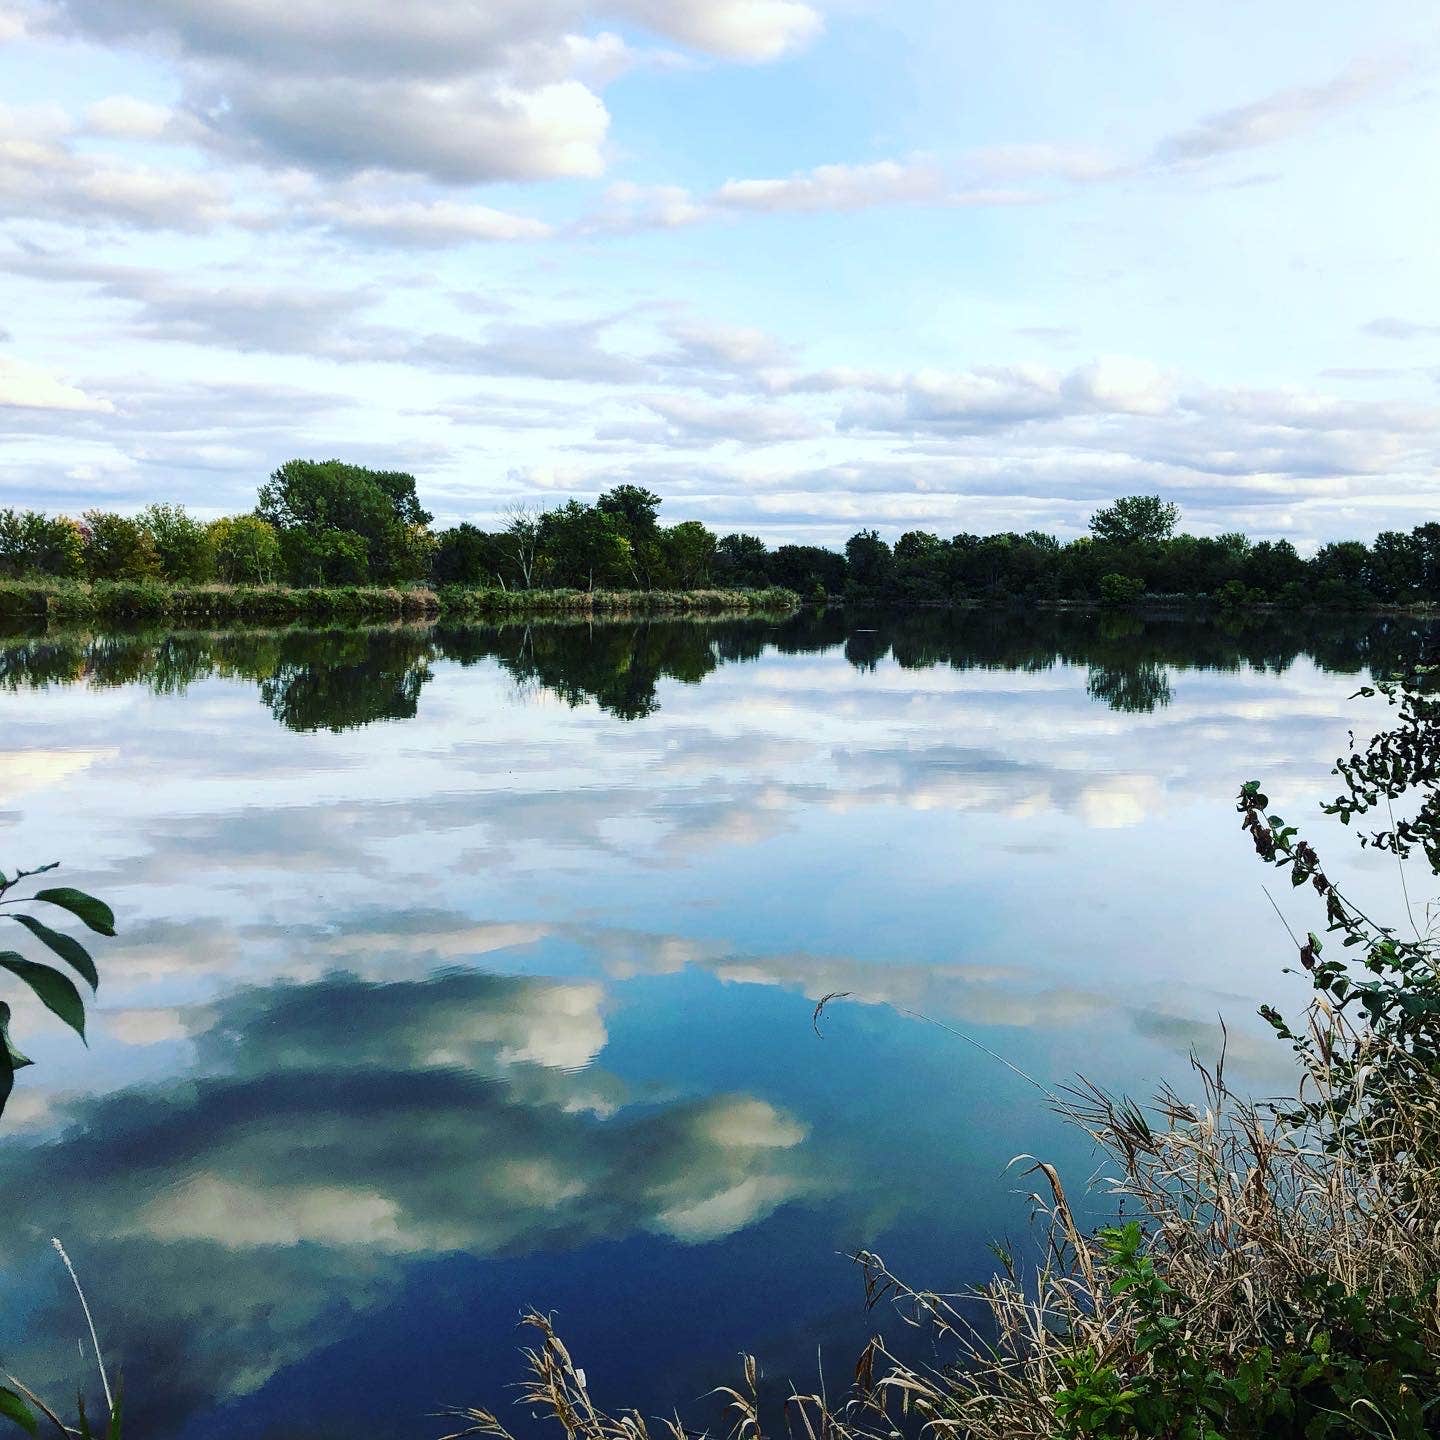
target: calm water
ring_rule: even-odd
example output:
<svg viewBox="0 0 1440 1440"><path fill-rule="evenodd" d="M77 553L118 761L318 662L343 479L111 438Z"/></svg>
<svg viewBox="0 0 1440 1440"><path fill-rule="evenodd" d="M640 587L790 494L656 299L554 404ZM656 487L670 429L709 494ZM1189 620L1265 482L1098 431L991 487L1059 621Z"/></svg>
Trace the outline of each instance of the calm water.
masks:
<svg viewBox="0 0 1440 1440"><path fill-rule="evenodd" d="M716 1401L692 1402L754 1348L771 1376L813 1384L818 1338L834 1385L868 1325L848 1251L870 1246L917 1282L956 1287L986 1271L988 1239L1026 1233L1025 1179L1004 1167L1019 1152L1044 1153L1082 1182L1094 1158L1054 1123L1025 1081L923 1015L964 1031L1047 1084L1076 1072L1139 1091L1216 1045L1218 1012L1232 1024L1231 1061L1261 1087L1284 1080L1284 1055L1251 1017L1260 1000L1286 999L1286 945L1232 811L1239 782L1260 777L1287 818L1314 818L1351 724L1365 730L1377 710L1347 699L1363 675L1416 645L1409 624L1219 626L983 616L870 621L835 614L786 622L0 639L0 864L66 860L64 877L113 901L122 938L98 946L103 981L88 1054L47 1017L21 1008L15 1029L33 1057L0 1130L0 1353L7 1367L63 1396L90 1373L76 1356L81 1320L47 1239L62 1235L81 1270L112 1365L124 1367L135 1429L149 1437L435 1436L442 1405L507 1399L523 1307L553 1308L599 1399L714 1418ZM1354 882L1390 903L1394 870L1356 852ZM833 990L853 997L828 1009L817 1037L811 1010Z"/></svg>

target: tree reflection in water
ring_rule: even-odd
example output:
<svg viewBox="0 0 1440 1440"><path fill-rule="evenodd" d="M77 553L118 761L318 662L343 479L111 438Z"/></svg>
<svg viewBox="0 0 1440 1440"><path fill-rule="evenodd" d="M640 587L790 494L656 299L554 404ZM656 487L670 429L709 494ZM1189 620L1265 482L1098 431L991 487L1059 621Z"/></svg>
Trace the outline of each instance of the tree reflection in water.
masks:
<svg viewBox="0 0 1440 1440"><path fill-rule="evenodd" d="M641 720L658 710L661 681L699 684L722 665L755 661L770 650L792 655L840 650L856 669L872 672L888 660L905 669L1045 671L1061 665L1087 668L1089 695L1119 712L1147 713L1170 703L1175 676L1191 671L1284 671L1302 655L1324 670L1345 673L1394 670L1418 653L1428 625L1410 617L1265 615L1229 621L1032 612L922 611L876 615L831 609L801 612L780 622L762 619L409 626L351 628L118 633L48 632L0 638L0 685L13 691L81 683L101 688L145 683L157 694L175 694L208 677L251 679L276 720L293 731L347 730L379 721L414 719L435 663L500 665L521 689L550 693L572 707L591 704L624 721Z"/></svg>

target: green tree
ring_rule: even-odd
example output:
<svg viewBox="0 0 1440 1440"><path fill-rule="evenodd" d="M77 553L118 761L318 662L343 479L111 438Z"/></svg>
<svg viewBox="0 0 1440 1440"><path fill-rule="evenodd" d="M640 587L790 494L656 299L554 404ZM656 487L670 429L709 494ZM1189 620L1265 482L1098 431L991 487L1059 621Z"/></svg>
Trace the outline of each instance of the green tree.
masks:
<svg viewBox="0 0 1440 1440"><path fill-rule="evenodd" d="M1140 542L1163 542L1171 537L1179 518L1179 508L1172 502L1164 502L1157 496L1125 496L1096 511L1091 517L1090 527L1096 539L1115 544L1132 544Z"/></svg>
<svg viewBox="0 0 1440 1440"><path fill-rule="evenodd" d="M281 559L279 536L273 525L252 514L222 518L210 523L208 534L214 549L217 571L221 579L231 584L266 584L274 582L279 574Z"/></svg>
<svg viewBox="0 0 1440 1440"><path fill-rule="evenodd" d="M596 502L596 509L615 518L624 537L632 541L653 538L658 526L657 514L662 498L645 488L630 484L621 484L602 494Z"/></svg>
<svg viewBox="0 0 1440 1440"><path fill-rule="evenodd" d="M159 578L160 562L151 536L136 519L108 512L89 510L83 515L86 534L86 572L92 580L131 581Z"/></svg>
<svg viewBox="0 0 1440 1440"><path fill-rule="evenodd" d="M436 538L436 547L431 568L432 579L439 585L505 586L504 576L511 560L510 549L504 535L484 532L468 521L442 532Z"/></svg>
<svg viewBox="0 0 1440 1440"><path fill-rule="evenodd" d="M77 522L67 517L50 517L35 511L18 512L12 509L0 510L0 576L11 578L46 576L57 578L78 578L85 572L85 533Z"/></svg>
<svg viewBox="0 0 1440 1440"><path fill-rule="evenodd" d="M433 517L419 505L414 477L401 472L375 471L337 461L293 460L278 468L260 489L256 513L287 537L297 533L311 538L309 542L294 541L286 546L286 561L294 561L293 577L301 584L313 584L316 571L327 581L356 570L352 546L321 537L332 531L358 536L365 548L365 577L376 581L401 582L422 578L428 571L428 555L416 542L415 530L423 530Z"/></svg>
<svg viewBox="0 0 1440 1440"><path fill-rule="evenodd" d="M166 580L176 584L197 584L214 580L216 571L215 547L207 527L190 516L182 505L155 503L147 507L139 516L139 523L149 536L159 562L161 573Z"/></svg>
<svg viewBox="0 0 1440 1440"><path fill-rule="evenodd" d="M714 534L699 521L687 521L661 530L660 541L662 556L670 585L680 589L698 588L709 584L716 555L717 542Z"/></svg>
<svg viewBox="0 0 1440 1440"><path fill-rule="evenodd" d="M590 590L620 581L627 574L631 548L616 515L574 499L540 516L538 542L548 582L562 587Z"/></svg>
<svg viewBox="0 0 1440 1440"><path fill-rule="evenodd" d="M370 548L364 536L355 532L337 528L296 527L280 533L280 551L284 572L290 584L305 587L328 585L360 585L370 580Z"/></svg>
<svg viewBox="0 0 1440 1440"><path fill-rule="evenodd" d="M889 545L880 538L877 531L871 529L858 532L847 541L845 556L848 572L848 589L864 600L880 598L887 592L893 577L894 569L893 556Z"/></svg>
<svg viewBox="0 0 1440 1440"><path fill-rule="evenodd" d="M760 587L769 582L768 570L769 552L763 540L756 536L745 533L730 533L717 540L714 570L717 581L722 585L746 587Z"/></svg>

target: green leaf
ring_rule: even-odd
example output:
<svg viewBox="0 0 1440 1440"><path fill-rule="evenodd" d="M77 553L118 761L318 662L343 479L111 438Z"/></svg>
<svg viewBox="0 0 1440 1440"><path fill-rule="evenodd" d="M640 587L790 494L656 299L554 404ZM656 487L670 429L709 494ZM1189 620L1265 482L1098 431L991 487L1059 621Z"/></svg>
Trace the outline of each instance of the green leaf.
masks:
<svg viewBox="0 0 1440 1440"><path fill-rule="evenodd" d="M94 897L71 887L58 887L37 892L34 899L58 906L72 913L92 930L105 936L115 936L114 915L109 906Z"/></svg>
<svg viewBox="0 0 1440 1440"><path fill-rule="evenodd" d="M83 1040L85 1036L85 1017L83 1000L78 990L66 975L50 966L29 961L13 952L0 952L0 969L8 970L26 983L46 1007L77 1032Z"/></svg>
<svg viewBox="0 0 1440 1440"><path fill-rule="evenodd" d="M37 1433L38 1423L34 1415L17 1393L5 1387L0 1387L0 1416L4 1416L32 1435Z"/></svg>
<svg viewBox="0 0 1440 1440"><path fill-rule="evenodd" d="M89 954L79 942L69 935L56 931L30 916L16 913L7 917L23 926L69 964L91 985L92 991L98 988L98 972Z"/></svg>
<svg viewBox="0 0 1440 1440"><path fill-rule="evenodd" d="M12 1069L21 1069L34 1063L17 1049L9 1035L9 1025L11 1017L11 1008L6 1002L0 1002L0 1051L8 1060Z"/></svg>

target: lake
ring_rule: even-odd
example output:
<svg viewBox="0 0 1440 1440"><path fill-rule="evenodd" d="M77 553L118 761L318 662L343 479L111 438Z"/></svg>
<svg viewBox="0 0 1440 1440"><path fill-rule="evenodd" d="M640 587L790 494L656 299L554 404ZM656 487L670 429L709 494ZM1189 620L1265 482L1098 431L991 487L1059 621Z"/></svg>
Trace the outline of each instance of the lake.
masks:
<svg viewBox="0 0 1440 1440"><path fill-rule="evenodd" d="M1077 1073L1139 1094L1218 1049L1225 1016L1231 1069L1259 1090L1287 1082L1287 1054L1253 1012L1302 993L1281 971L1293 953L1233 809L1236 789L1251 777L1381 906L1399 902L1393 859L1355 849L1319 811L1351 727L1368 734L1384 705L1349 698L1370 672L1416 652L1420 630L1411 620L1266 618L1226 624L1121 617L976 614L869 617L834 610L781 621L25 636L0 638L0 821L5 869L63 859L61 877L112 902L121 934L93 947L103 976L88 1051L46 1015L17 1002L16 1037L32 1057L0 1126L4 1366L62 1399L93 1372L76 1351L84 1321L48 1238L62 1236L85 1284L111 1368L125 1370L130 1427L151 1439L441 1435L440 1408L483 1401L509 1415L523 1308L552 1309L598 1400L713 1421L744 1349L777 1381L843 1386L873 1317L848 1254L868 1246L914 1283L953 1289L989 1273L988 1242L1030 1232L1021 1153L1045 1156L1083 1186L1095 1157L1048 1113L1043 1092ZM1298 931L1317 924L1304 898L1275 894Z"/></svg>

